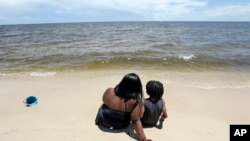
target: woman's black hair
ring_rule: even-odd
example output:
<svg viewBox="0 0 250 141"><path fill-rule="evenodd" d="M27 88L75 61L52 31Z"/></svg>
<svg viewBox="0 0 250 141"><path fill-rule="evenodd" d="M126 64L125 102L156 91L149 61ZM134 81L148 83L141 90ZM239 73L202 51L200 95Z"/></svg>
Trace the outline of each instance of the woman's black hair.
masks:
<svg viewBox="0 0 250 141"><path fill-rule="evenodd" d="M130 99L135 99L137 104L141 101L143 94L141 81L138 75L134 73L130 73L126 75L125 75L118 85L114 88L115 94L120 97L125 99L125 101L129 100Z"/></svg>
<svg viewBox="0 0 250 141"><path fill-rule="evenodd" d="M164 88L162 83L158 81L152 80L150 82L149 80L147 84L146 85L146 91L149 96L154 98L161 99L164 92Z"/></svg>

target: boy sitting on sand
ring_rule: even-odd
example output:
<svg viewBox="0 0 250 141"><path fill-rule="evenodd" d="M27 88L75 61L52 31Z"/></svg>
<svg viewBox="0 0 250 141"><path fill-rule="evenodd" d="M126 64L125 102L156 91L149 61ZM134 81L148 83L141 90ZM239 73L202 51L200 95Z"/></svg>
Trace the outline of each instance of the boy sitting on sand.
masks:
<svg viewBox="0 0 250 141"><path fill-rule="evenodd" d="M162 96L164 92L164 88L162 83L158 81L150 80L146 85L146 91L149 96L149 98L145 99L145 103L144 104L145 110L142 118L141 119L142 125L145 127L151 127L156 126L158 121L161 115L160 123L161 122L166 118L167 118L167 113L165 105L165 101L162 98Z"/></svg>

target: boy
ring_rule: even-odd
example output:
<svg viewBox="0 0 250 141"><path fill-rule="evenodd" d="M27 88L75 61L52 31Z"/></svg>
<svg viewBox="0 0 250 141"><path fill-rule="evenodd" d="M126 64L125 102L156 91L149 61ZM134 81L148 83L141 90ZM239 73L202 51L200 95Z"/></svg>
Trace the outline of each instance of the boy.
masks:
<svg viewBox="0 0 250 141"><path fill-rule="evenodd" d="M160 123L161 122L166 118L167 118L167 113L165 105L165 101L162 98L162 96L164 92L164 88L162 83L158 81L150 80L146 85L146 91L149 96L149 98L145 99L144 104L145 110L142 118L141 119L142 125L147 127L151 127L156 126L157 123L161 115Z"/></svg>

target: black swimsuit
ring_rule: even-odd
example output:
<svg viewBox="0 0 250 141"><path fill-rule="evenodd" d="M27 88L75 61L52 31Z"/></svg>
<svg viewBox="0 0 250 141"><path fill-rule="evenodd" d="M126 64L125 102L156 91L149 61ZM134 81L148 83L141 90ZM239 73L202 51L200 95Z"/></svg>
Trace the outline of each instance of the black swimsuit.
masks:
<svg viewBox="0 0 250 141"><path fill-rule="evenodd" d="M126 112L112 109L107 106L107 105L104 104L100 107L95 120L96 125L101 125L107 127L111 129L121 129L127 127L130 123L130 112Z"/></svg>

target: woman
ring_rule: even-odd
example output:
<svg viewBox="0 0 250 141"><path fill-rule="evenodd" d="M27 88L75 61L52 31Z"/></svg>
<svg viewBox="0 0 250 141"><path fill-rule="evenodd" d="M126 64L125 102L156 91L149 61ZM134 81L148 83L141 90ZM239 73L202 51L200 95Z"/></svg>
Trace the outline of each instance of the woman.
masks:
<svg viewBox="0 0 250 141"><path fill-rule="evenodd" d="M130 74L125 75L119 84L114 88L109 88L104 92L103 97L103 103L99 110L95 121L97 125L101 125L106 127L110 129L121 129L125 128L132 122L134 128L140 140L141 141L150 141L149 139L147 140L143 130L142 125L140 119L143 113L144 107L143 99L142 86L141 81L138 75L134 73L130 73Z"/></svg>

